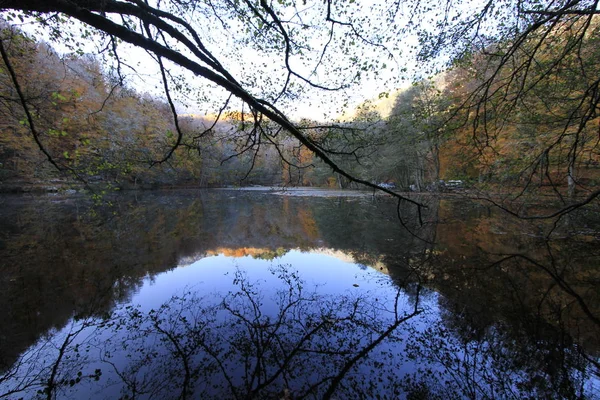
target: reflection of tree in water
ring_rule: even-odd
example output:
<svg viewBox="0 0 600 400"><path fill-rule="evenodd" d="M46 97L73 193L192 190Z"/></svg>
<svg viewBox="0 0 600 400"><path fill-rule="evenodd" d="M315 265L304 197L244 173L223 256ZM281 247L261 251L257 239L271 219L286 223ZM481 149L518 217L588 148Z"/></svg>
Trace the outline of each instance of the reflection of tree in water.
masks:
<svg viewBox="0 0 600 400"><path fill-rule="evenodd" d="M145 312L138 308L129 306L102 320L85 320L76 324L53 340L43 341L36 349L37 354L21 360L5 379L3 391L21 395L37 391L49 398L71 395L81 385L99 381L97 388L83 388L87 393L118 388L122 398L332 398L371 398L377 394L391 394L400 392L398 373L404 361L400 353L391 353L393 343L403 341L399 330L421 312L418 296L415 303L408 303L399 290L388 302L367 293L333 297L317 293L317 288L310 289L289 266L279 266L272 270L282 285L269 297L262 296L264 289L238 271L234 277L234 289L223 297L211 295L202 298L191 290L175 297L158 308ZM93 361L94 354L100 354L101 362ZM32 369L41 371L31 375Z"/></svg>
<svg viewBox="0 0 600 400"><path fill-rule="evenodd" d="M544 226L508 220L505 216L485 212L481 219L478 212L460 218L456 210L448 215L447 210L441 216L457 218L457 222L438 225L439 244L427 261L418 268L426 279L425 285L442 294L438 300L443 324L431 327L425 332L414 337L410 345L410 356L444 369L451 379L440 381L432 377L432 369L423 362L419 371L406 380L408 386L425 398L459 397L470 398L594 398L600 395L599 379L600 373L598 337L600 332L597 263L600 258L596 244L584 236L560 236L549 239L538 234Z"/></svg>
<svg viewBox="0 0 600 400"><path fill-rule="evenodd" d="M141 284L145 276L164 271L177 265L177 254L189 251L189 237L184 236L182 225L193 224L195 215L201 210L201 203L193 201L176 213L169 214L169 208L157 202L133 209L130 203L122 205L117 203L116 207L95 218L88 216L89 204L84 201L52 201L48 199L27 199L15 198L15 204L5 204L0 213L0 267L1 271L0 312L0 371L10 366L17 356L49 329L64 326L73 314L90 315L91 309L98 314L110 310L118 301L126 301Z"/></svg>
<svg viewBox="0 0 600 400"><path fill-rule="evenodd" d="M389 297L367 292L334 296L319 293L318 287L311 288L288 266L278 266L271 270L280 284L276 290L264 287L265 283L252 281L238 270L233 277L234 288L226 294L202 294L188 289L155 309L126 306L101 319L89 318L76 321L56 335L45 338L23 355L11 370L0 377L0 394L21 395L38 392L46 398L103 396L107 398L335 398L397 398L401 395L411 399L458 398L582 398L590 371L585 358L567 337L540 332L536 337L527 327L515 328L514 323L474 312L462 303L430 293L422 294L416 275L401 283L405 289L387 292ZM553 326L547 326L550 333L557 333ZM438 318L436 301L442 309Z"/></svg>
<svg viewBox="0 0 600 400"><path fill-rule="evenodd" d="M416 331L410 354L421 367L432 360L431 372L450 381L446 386L427 379L426 367L409 382L398 379L397 371L406 360L404 351L395 351L392 361L357 361L341 382L337 393L366 393L365 398L379 390L407 390L414 395L449 393L454 397L510 397L516 393L555 397L574 397L583 379L597 369L598 329L582 309L579 296L592 316L598 316L598 249L594 241L555 238L541 252L537 231L524 225L510 226L509 222L485 209L457 203L463 209L448 211L448 203L439 206L441 224L426 222L418 234L430 240L439 239L434 247L407 233L393 221L395 209L383 199L306 199L212 193L200 196L158 196L119 204L119 218L103 217L97 224L87 224L60 207L22 208L18 221L26 234L16 234L1 247L4 291L0 295L4 307L2 351L11 363L23 349L21 342L35 343L5 375L37 365L22 383L42 389L53 386L54 394L99 378L93 366L90 370L83 343L96 346L90 351L112 344L113 350L105 359L99 384L106 385L109 378L124 383L131 395L142 391L180 394L186 369L182 356L191 353L185 395L226 391L239 395L253 393L259 382L266 382L302 337L301 333L327 313L304 310L300 304L323 304L333 310L351 307L351 299L333 299L303 291L306 298L288 311L296 310L296 322L290 313L273 335L273 315L262 312L254 327L239 319L216 303L208 306L192 294L173 300L158 313L122 314L146 328L147 337L131 332L131 343L138 343L138 356L123 364L115 354L126 327L135 327L134 322L109 320L100 326L95 318L109 311L119 299L125 300L147 274L152 275L173 267L181 257L205 254L220 247L264 249L255 257L269 259L282 255L292 247L329 247L352 255L355 261L369 266L381 261L408 301L436 299L443 318L424 333ZM323 396L350 357L367 345L366 332L376 338L393 320L356 319L339 323L345 337L330 324L321 326L310 343L332 346L337 338L347 345L309 353L303 346L269 385L256 394L266 396L303 391L309 397ZM207 347L200 347L190 312L196 305L215 321L204 328ZM61 358L55 377L51 378L56 353L67 342L65 349L80 349ZM56 336L52 326L64 326L74 310L83 318ZM254 312L232 294L227 300L242 314ZM362 375L387 380L375 389L362 385ZM235 389L231 388L210 349L222 359ZM316 376L331 376L311 392ZM374 372L359 374L357 368L371 365ZM94 325L97 344L87 337L93 327L81 324ZM374 299L364 299L362 311L375 304ZM167 327L177 328L171 339L157 329L172 332ZM399 330L386 337L385 344L397 339ZM438 212L438 204L433 200L430 209L434 218ZM218 381L216 390L200 383ZM167 386L154 379L157 369ZM189 314L187 325L175 317ZM443 224L450 217L458 219L459 223ZM149 336L155 339L155 351L148 344ZM181 342L181 356L177 356L176 340ZM243 331L248 336L221 333ZM262 339L259 352L253 340ZM100 341L115 335L106 345ZM302 387L299 376L308 379ZM280 347L272 348L274 337ZM187 336L176 334L191 329ZM120 376L106 362L114 364Z"/></svg>
<svg viewBox="0 0 600 400"><path fill-rule="evenodd" d="M356 261L371 266L380 259L383 251L391 253L414 247L402 244L404 239L397 226L389 221L395 214L376 211L371 199L298 198L232 191L191 192L165 194L145 193L114 198L114 208L98 211L96 218L89 218L87 201L57 200L51 198L27 199L16 197L10 202L5 202L0 212L0 281L3 289L0 293L0 338L0 370L8 368L17 356L49 329L65 325L73 313L85 314L91 303L98 312L110 310L117 302L126 301L146 278L173 268L184 258L197 259L216 250L249 248L263 250L253 256L268 259L280 256L292 248L332 247L353 254ZM103 307L97 307L100 300L104 301Z"/></svg>
<svg viewBox="0 0 600 400"><path fill-rule="evenodd" d="M480 315L479 320L487 319L486 326L497 320L511 321L516 328L534 321L552 325L560 331L566 331L579 344L598 354L600 350L599 334L600 324L600 293L597 289L600 282L600 275L597 266L600 261L600 250L594 237L572 232L549 238L539 234L545 227L538 222L528 224L522 221L514 221L501 214L494 214L481 217L463 218L459 224L439 224L440 250L435 253L425 272L432 277L430 284L454 302L465 304ZM461 239L465 241L459 245L448 244ZM541 334L532 328L530 334L537 335Z"/></svg>
<svg viewBox="0 0 600 400"><path fill-rule="evenodd" d="M418 370L404 380L407 388L428 398L464 398L477 399L510 398L514 399L531 398L593 398L599 394L599 388L591 389L589 379L594 377L594 371L581 349L573 344L566 332L561 335L553 328L538 320L536 329L547 331L534 334L527 327L517 327L499 319L488 325L478 319L486 317L472 314L470 309L462 304L449 304L444 301L443 324L432 326L425 331L412 337L408 347L407 356L420 361ZM434 373L441 368L444 372L444 380Z"/></svg>

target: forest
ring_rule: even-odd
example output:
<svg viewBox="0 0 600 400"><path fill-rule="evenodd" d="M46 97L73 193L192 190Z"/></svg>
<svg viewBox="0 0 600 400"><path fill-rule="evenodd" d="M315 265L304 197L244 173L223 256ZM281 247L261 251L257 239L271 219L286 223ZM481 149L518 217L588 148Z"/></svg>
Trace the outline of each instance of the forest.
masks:
<svg viewBox="0 0 600 400"><path fill-rule="evenodd" d="M600 18L597 0L0 0L0 341L0 398L245 399L600 399Z"/></svg>
<svg viewBox="0 0 600 400"><path fill-rule="evenodd" d="M166 96L161 97L126 79L115 36L105 35L104 53L87 53L75 45L58 52L56 44L65 42L66 34L59 33L68 19L56 16L43 19L34 2L16 3L25 13L10 11L3 15L1 85L0 185L2 192L87 189L94 193L131 189L268 185L361 188L383 184L398 191L435 191L443 189L443 180L461 180L465 186L484 192L496 191L535 196L553 194L559 197L596 196L600 179L600 119L598 115L600 56L598 10L554 13L545 10L533 15L548 21L532 23L520 36L494 38L491 34L484 45L473 43L426 77L422 74L401 87L389 87L377 97L365 99L328 120L286 117L270 115L249 102L234 106L231 91L225 102L210 113L178 112L173 93L194 91L180 76L166 68L158 55ZM19 28L36 22L52 33L46 40L39 39ZM265 18L273 10L268 6L245 18ZM304 80L311 86L319 86L289 68L288 77ZM448 49L423 46L422 53L439 53ZM383 67L365 66L352 60L353 67L366 70ZM144 7L140 2L130 2L127 7ZM282 91L291 90L287 81ZM582 8L578 1L571 6Z"/></svg>

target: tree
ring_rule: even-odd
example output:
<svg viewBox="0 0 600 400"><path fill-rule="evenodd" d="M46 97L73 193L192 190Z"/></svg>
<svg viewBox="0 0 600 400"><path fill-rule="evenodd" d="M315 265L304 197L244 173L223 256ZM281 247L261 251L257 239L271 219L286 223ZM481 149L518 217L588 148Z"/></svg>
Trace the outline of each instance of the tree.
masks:
<svg viewBox="0 0 600 400"><path fill-rule="evenodd" d="M170 111L167 105L119 85L111 85L98 59L90 56L69 55L61 56L50 46L41 42L36 42L14 27L6 27L1 32L7 61L3 64L1 113L5 116L5 124L1 127L3 148L2 173L4 179L16 185L23 180L35 182L51 179L60 184L57 169L65 171L84 181L101 180L122 185L130 178L135 182L141 177L151 175L147 165L161 155L165 146L170 146L168 132L174 130L169 121ZM34 123L36 134L32 137L27 116L22 114L24 104L28 106L29 116ZM57 168L49 168L51 163L44 163L42 156L46 156ZM160 179L155 168L152 180ZM15 89L14 82L18 83L20 96Z"/></svg>
<svg viewBox="0 0 600 400"><path fill-rule="evenodd" d="M47 17L50 13L59 13L80 21L104 35L108 35L114 51L117 39L140 47L152 53L160 68L166 95L173 112L174 124L178 126L178 118L172 98L167 76L170 72L165 65L167 61L185 69L224 89L245 103L250 108L255 128L249 137L246 148L256 154L261 146L261 139L270 139L269 135L262 127L261 121L265 118L276 123L291 134L305 147L315 154L336 173L350 180L370 186L376 186L369 182L358 179L339 167L330 157L327 149L321 148L302 132L276 105L280 99L294 95L294 86L304 83L310 87L329 91L344 88L371 71L377 71L377 59L362 61L360 72L349 77L343 73L343 64L325 72L334 81L330 87L312 78L312 73L302 74L291 64L291 59L300 58L307 44L305 31L311 27L305 24L299 29L295 28L297 22L286 19L285 13L295 8L295 4L283 4L281 9L275 9L265 1L255 4L249 1L226 3L217 7L210 2L181 2L176 0L167 5L174 8L173 13L152 7L140 1L127 2L111 1L100 3L88 1L65 2L61 1L43 2L36 1L3 3L5 9L24 10L51 29L52 33L63 39L67 34L60 34L61 16ZM276 93L269 93L265 90L267 98L261 98L251 93L252 85L241 84L217 59L207 48L198 31L182 17L194 13L204 16L216 17L229 30L232 18L239 18L243 24L242 31L249 31L252 35L243 35L238 43L255 46L268 54L274 52L284 55L285 70L280 91ZM343 14L344 10L336 10L330 2L316 14L319 19L325 13L327 30L333 38L323 45L313 72L318 73L323 62L331 59L335 55L329 46L340 45L346 53L358 52L365 46L384 47L379 39L375 42L364 36L364 29L351 22L340 21L336 15ZM178 137L175 146L159 162L165 162L181 142L183 135L178 127ZM355 66L360 62L349 54L348 63ZM336 31L345 31L348 35L338 40ZM122 16L121 23L114 22L110 15ZM352 37L355 50L345 42Z"/></svg>
<svg viewBox="0 0 600 400"><path fill-rule="evenodd" d="M419 191L425 189L427 182L430 188L437 187L440 176L440 148L448 131L446 114L449 103L436 83L432 81L426 80L417 83L401 93L397 97L388 122L388 141L390 145L386 147L388 153L384 158L391 161L392 165L387 167L397 171L399 181L406 187L413 185Z"/></svg>
<svg viewBox="0 0 600 400"><path fill-rule="evenodd" d="M13 102L12 94L14 90L10 77L6 72L5 68L2 68L0 78L1 93L0 98L0 111L3 123L0 128L3 133L0 137L2 148L0 159L2 175L2 180L10 179L12 176L19 175L19 171L27 171L29 175L33 176L34 164L39 161L39 156L32 159L24 155L31 153L31 149L35 147L35 143L30 138L26 128L22 122L19 106ZM32 69L30 64L26 63L25 59L31 57L36 51L34 44L23 35L13 35L6 51L14 61L14 69L24 75L29 76Z"/></svg>
<svg viewBox="0 0 600 400"><path fill-rule="evenodd" d="M463 124L462 142L470 145L475 152L470 151L466 162L476 169L480 179L518 186L515 200L527 195L536 196L553 192L564 206L558 213L570 210L572 204L586 205L600 195L593 179L598 147L595 135L599 106L598 88L600 68L597 49L598 34L597 5L592 2L566 1L559 4L515 3L515 21L508 19L497 8L496 4L488 3L479 16L478 28L493 16L500 22L495 34L485 38L481 31L469 31L468 24L463 25L464 30L456 29L464 38L453 37L454 43L464 43L469 52L455 66L451 91L461 95L455 96L454 116L459 116ZM573 200L576 188L587 197L581 201Z"/></svg>
<svg viewBox="0 0 600 400"><path fill-rule="evenodd" d="M120 56L123 42L142 48L152 55L159 70L165 95L171 109L178 137L171 148L156 163L166 163L183 139L173 97L177 92L189 100L193 88L185 84L185 77L174 72L177 67L197 76L209 87L217 108L226 109L233 97L247 107L254 129L244 131L244 152L255 156L278 132L263 129L264 122L276 123L341 177L371 187L376 185L343 167L336 159L340 152L321 145L290 119L287 112L293 100L315 91L329 93L352 89L357 82L378 76L387 66L386 61L397 62L394 57L415 32L419 37L419 55L424 61L445 55L447 60L468 59L468 55L481 53L486 67L480 82L456 109L464 111L474 127L474 143L486 149L494 138L493 129L502 129L502 124L493 125L500 112L509 116L524 97L553 77L563 66L561 61L574 57L581 60L583 40L593 34L593 17L599 13L595 2L590 0L569 0L561 2L528 2L491 1L473 6L471 13L467 4L457 7L449 2L435 6L421 2L408 2L404 8L396 1L383 1L373 5L362 5L357 2L316 2L309 8L294 1L271 3L267 1L192 1L170 0L155 7L140 0L98 2L87 0L5 0L1 5L7 10L23 11L60 41L71 40L73 50L81 40L94 35L112 57L119 76L125 67ZM597 70L584 68L585 81L581 84L579 104L564 130L563 138L573 138L568 176L575 182L576 154L580 153L580 133L594 120L598 107ZM570 40L558 41L554 33L559 25L574 32ZM81 21L81 31L65 30L65 20ZM538 60L540 52L545 52L549 61L540 67ZM402 200L413 201L384 188L378 188ZM248 55L249 50L260 55L253 62ZM278 66L273 74L267 66L271 64ZM572 134L569 130L571 126L577 127ZM24 14L8 14L14 18ZM30 123L34 137L35 127Z"/></svg>

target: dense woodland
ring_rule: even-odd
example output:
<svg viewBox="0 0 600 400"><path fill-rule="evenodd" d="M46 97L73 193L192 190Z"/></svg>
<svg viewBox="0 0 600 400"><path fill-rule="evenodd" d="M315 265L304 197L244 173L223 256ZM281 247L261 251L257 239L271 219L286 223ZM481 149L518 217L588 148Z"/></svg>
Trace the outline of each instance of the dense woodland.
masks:
<svg viewBox="0 0 600 400"><path fill-rule="evenodd" d="M5 51L1 71L0 182L3 191L20 191L37 185L62 191L81 184L106 190L170 187L212 187L230 185L296 185L343 188L360 186L315 155L314 149L322 150L339 168L360 180L375 183L394 183L399 190L438 190L440 179L460 179L479 189L504 187L529 193L592 194L600 182L600 120L598 112L600 57L600 21L594 16L563 19L540 32L532 32L516 49L511 42L493 42L475 52L466 53L431 78L417 80L411 87L380 94L380 98L395 97L391 113L380 112L380 99L368 99L349 116L330 123L306 120L293 122L313 147L308 146L261 112L223 108L216 115L174 114L168 102L130 86L117 70L104 66L101 57L80 52L60 53L50 44L33 38L16 27L10 13L2 25L2 41ZM23 109L24 102L36 127L33 134ZM21 99L15 85L20 85Z"/></svg>

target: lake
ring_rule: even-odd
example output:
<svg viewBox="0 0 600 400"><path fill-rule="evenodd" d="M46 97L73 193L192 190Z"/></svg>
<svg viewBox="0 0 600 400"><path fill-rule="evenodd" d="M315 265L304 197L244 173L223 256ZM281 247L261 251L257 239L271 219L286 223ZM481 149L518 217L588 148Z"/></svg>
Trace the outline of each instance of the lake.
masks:
<svg viewBox="0 0 600 400"><path fill-rule="evenodd" d="M426 195L416 198L427 206L419 218L414 208L371 193L302 189L280 192L234 189L132 193L109 196L110 205L94 206L87 197L37 196L1 196L0 205L0 398L86 398L319 399L323 398L374 399L600 398L600 213L579 210L557 222L516 220L494 207L462 198ZM540 205L528 205L531 212L542 209Z"/></svg>

